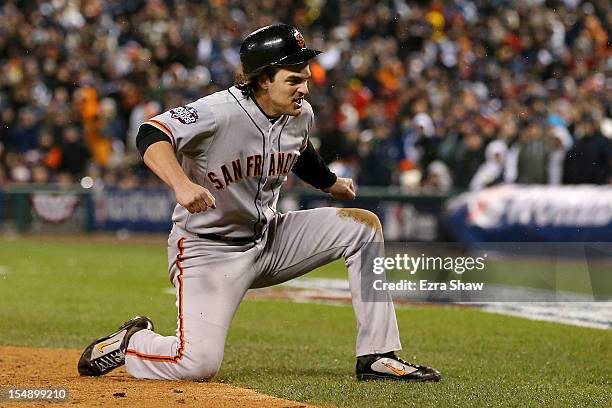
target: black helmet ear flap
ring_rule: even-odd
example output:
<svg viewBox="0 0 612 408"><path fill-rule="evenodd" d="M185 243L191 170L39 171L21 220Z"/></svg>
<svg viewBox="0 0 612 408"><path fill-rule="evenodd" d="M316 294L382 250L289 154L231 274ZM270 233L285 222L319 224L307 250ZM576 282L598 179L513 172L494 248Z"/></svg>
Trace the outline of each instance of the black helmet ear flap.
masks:
<svg viewBox="0 0 612 408"><path fill-rule="evenodd" d="M322 52L320 51L307 48L303 37L297 29L287 24L273 24L259 29L248 35L242 43L240 50L240 58L244 74L248 75L268 66L275 65L295 65L305 63Z"/></svg>

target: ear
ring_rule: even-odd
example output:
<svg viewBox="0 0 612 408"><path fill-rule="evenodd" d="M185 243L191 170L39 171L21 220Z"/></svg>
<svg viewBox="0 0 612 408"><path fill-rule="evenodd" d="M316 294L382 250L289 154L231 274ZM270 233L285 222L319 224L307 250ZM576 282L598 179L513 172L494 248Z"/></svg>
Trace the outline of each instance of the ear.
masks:
<svg viewBox="0 0 612 408"><path fill-rule="evenodd" d="M260 88L266 90L269 88L270 84L270 78L266 75L260 75L258 79L258 84Z"/></svg>

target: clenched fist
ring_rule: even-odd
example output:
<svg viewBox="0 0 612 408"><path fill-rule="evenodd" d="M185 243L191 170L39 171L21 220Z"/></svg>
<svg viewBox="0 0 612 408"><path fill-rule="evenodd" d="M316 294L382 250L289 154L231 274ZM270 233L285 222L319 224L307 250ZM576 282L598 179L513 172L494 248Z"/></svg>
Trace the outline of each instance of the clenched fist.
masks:
<svg viewBox="0 0 612 408"><path fill-rule="evenodd" d="M179 187L175 189L175 193L177 202L191 213L196 213L203 212L210 208L216 208L215 199L212 195L209 190L201 186L190 181L187 181Z"/></svg>
<svg viewBox="0 0 612 408"><path fill-rule="evenodd" d="M356 195L354 184L352 178L344 178L338 177L335 183L331 186L323 190L324 191L331 194L335 199L342 200L351 200L355 199Z"/></svg>

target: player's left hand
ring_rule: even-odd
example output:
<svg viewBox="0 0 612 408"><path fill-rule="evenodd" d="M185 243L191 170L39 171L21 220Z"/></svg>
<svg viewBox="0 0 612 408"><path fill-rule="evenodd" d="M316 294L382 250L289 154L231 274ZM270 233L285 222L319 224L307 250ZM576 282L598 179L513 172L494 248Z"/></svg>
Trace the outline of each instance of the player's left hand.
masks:
<svg viewBox="0 0 612 408"><path fill-rule="evenodd" d="M335 183L330 187L323 190L324 191L331 194L335 199L342 200L351 200L355 199L356 195L354 184L352 178L344 178L338 177Z"/></svg>

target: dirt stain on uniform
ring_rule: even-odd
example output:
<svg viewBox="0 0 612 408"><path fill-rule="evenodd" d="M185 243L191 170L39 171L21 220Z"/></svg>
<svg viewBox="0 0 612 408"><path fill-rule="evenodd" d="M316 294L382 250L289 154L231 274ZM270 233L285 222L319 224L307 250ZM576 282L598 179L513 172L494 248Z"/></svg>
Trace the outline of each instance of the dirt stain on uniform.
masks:
<svg viewBox="0 0 612 408"><path fill-rule="evenodd" d="M382 226L379 219L377 215L368 210L353 208L340 208L336 210L338 214L341 218L348 218L352 219L357 222L368 226L374 229L377 235L381 238L383 237L382 230Z"/></svg>

